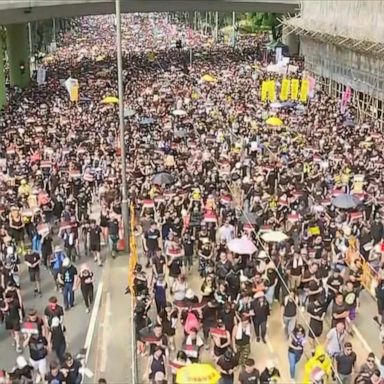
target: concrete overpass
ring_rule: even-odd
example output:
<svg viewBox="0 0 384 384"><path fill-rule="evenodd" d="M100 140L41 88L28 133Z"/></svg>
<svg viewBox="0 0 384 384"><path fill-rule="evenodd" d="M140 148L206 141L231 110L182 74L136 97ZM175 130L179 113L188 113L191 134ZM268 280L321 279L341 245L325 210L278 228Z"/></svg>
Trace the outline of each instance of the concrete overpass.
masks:
<svg viewBox="0 0 384 384"><path fill-rule="evenodd" d="M0 25L29 22L38 20L51 19L55 17L70 17L107 14L114 13L114 0L0 0ZM279 13L294 12L298 10L298 0L121 0L121 4L122 12L126 13L143 12L166 12L189 11L219 11L223 12L227 11L248 12L274 12Z"/></svg>

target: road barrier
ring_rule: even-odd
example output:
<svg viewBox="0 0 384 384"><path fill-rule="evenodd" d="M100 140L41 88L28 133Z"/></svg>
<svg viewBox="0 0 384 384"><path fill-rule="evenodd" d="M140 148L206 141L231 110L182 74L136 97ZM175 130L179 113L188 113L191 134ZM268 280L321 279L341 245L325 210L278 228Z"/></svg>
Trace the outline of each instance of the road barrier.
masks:
<svg viewBox="0 0 384 384"><path fill-rule="evenodd" d="M136 220L135 208L132 203L130 206L130 249L128 269L128 287L130 292L131 298L131 312L129 317L130 319L130 330L131 328L130 336L131 348L132 352L131 354L132 358L131 365L131 383L138 383L137 376L137 355L136 336L135 317L134 313L136 302L134 284L134 276L136 268L138 261L138 252L136 238L135 234Z"/></svg>
<svg viewBox="0 0 384 384"><path fill-rule="evenodd" d="M369 264L357 250L350 248L347 252L346 262L349 267L353 269L356 259L360 259L362 264L362 269L361 282L364 288L376 299L375 290L377 283L379 279L379 275L377 271Z"/></svg>

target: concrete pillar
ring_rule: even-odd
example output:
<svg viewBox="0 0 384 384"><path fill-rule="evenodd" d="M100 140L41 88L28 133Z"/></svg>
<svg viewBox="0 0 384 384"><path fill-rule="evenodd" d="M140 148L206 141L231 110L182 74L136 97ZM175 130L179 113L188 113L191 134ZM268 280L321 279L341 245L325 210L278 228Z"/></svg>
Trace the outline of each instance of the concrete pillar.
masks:
<svg viewBox="0 0 384 384"><path fill-rule="evenodd" d="M300 40L299 36L295 33L289 33L289 29L287 27L283 27L283 31L282 40L283 43L288 46L290 56L291 55L297 55L299 54L300 46Z"/></svg>
<svg viewBox="0 0 384 384"><path fill-rule="evenodd" d="M5 82L4 63L4 56L2 43L2 39L0 37L0 110L2 109L6 101L6 89Z"/></svg>
<svg viewBox="0 0 384 384"><path fill-rule="evenodd" d="M7 26L7 41L8 57L10 73L10 82L11 86L17 86L21 88L25 88L29 85L30 79L30 63L29 56L28 35L27 24L12 24Z"/></svg>

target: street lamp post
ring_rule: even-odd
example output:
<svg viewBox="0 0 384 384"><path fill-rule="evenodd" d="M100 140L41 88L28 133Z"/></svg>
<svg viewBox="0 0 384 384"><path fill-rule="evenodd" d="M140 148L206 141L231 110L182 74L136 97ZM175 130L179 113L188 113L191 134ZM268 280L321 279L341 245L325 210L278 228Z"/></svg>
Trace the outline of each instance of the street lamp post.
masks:
<svg viewBox="0 0 384 384"><path fill-rule="evenodd" d="M129 251L129 239L130 223L129 216L128 193L126 171L126 158L125 135L124 108L124 102L123 75L121 31L121 17L120 0L115 0L116 26L117 61L118 69L118 88L119 110L119 131L120 137L121 157L122 179L122 213L124 232L125 251Z"/></svg>

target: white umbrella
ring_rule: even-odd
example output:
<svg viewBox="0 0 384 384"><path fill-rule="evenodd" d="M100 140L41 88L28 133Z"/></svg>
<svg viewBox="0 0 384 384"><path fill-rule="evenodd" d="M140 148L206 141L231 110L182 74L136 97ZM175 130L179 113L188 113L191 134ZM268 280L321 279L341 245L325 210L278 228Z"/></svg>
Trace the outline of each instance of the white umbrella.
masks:
<svg viewBox="0 0 384 384"><path fill-rule="evenodd" d="M261 235L261 238L266 242L280 242L284 241L288 239L288 236L282 232L280 231L269 231L271 232L266 232Z"/></svg>
<svg viewBox="0 0 384 384"><path fill-rule="evenodd" d="M232 252L243 255L251 255L257 251L257 249L253 242L246 237L241 237L243 238L236 238L232 240L228 243L228 249Z"/></svg>
<svg viewBox="0 0 384 384"><path fill-rule="evenodd" d="M172 113L174 114L172 115L179 116L185 116L187 114L186 111L179 109L174 110Z"/></svg>

